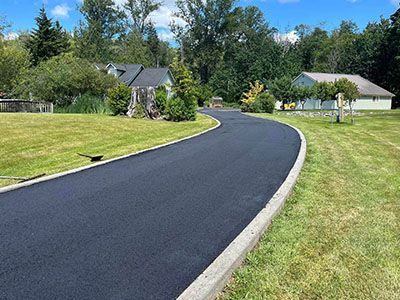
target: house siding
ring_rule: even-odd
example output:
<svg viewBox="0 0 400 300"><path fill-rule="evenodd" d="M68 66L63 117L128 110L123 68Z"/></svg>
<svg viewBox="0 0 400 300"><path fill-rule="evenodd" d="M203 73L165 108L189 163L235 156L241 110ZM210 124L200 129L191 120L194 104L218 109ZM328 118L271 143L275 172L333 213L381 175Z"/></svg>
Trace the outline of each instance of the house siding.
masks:
<svg viewBox="0 0 400 300"><path fill-rule="evenodd" d="M391 97L384 97L382 96L378 98L378 99L374 101L372 96L363 96L354 103L354 109L363 110L389 110L391 109L392 101Z"/></svg>
<svg viewBox="0 0 400 300"><path fill-rule="evenodd" d="M356 110L390 110L392 103L392 97L382 96L378 97L378 99L374 101L372 96L362 95L354 104L353 108ZM321 104L320 100L310 99L306 101L304 108L306 110L312 110L321 109L328 110L337 109L337 104L336 100L325 101ZM307 86L311 87L315 84L314 80L303 74L302 74L292 82L294 85L303 86ZM296 103L297 110L302 108L300 101Z"/></svg>
<svg viewBox="0 0 400 300"><path fill-rule="evenodd" d="M162 86L172 86L174 83L174 81L170 73L171 72L167 72L166 76L164 76L164 77L161 81L159 85Z"/></svg>
<svg viewBox="0 0 400 300"><path fill-rule="evenodd" d="M303 74L301 74L298 78L297 77L293 83L294 85L303 86L308 86L310 87L314 85L315 83L315 81L308 77Z"/></svg>

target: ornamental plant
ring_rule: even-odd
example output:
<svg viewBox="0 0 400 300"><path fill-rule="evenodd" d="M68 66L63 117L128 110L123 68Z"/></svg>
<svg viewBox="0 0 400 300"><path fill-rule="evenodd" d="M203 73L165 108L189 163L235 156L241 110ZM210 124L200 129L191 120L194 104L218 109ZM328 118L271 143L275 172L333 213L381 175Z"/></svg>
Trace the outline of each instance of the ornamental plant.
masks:
<svg viewBox="0 0 400 300"><path fill-rule="evenodd" d="M128 111L128 107L130 102L131 96L131 89L127 86L124 84L119 84L119 85L115 87L108 90L107 97L107 102L108 106L113 114L115 115L124 114Z"/></svg>
<svg viewBox="0 0 400 300"><path fill-rule="evenodd" d="M249 106L250 105L254 102L255 102L258 96L262 93L264 89L264 85L258 80L253 84L254 83L250 83L250 89L246 92L244 92L242 98L241 102L245 105Z"/></svg>

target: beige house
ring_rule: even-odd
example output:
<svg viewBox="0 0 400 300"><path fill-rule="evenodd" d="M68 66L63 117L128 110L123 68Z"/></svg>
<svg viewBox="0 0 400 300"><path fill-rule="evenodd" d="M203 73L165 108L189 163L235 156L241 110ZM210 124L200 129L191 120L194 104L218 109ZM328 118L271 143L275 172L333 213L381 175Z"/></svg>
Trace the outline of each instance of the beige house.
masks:
<svg viewBox="0 0 400 300"><path fill-rule="evenodd" d="M361 94L360 98L355 101L354 108L356 110L390 110L392 105L392 99L395 95L364 78L358 75L339 74L323 73L303 72L293 80L293 85L304 86L312 86L318 82L334 82L340 79L345 78L356 84ZM337 109L337 104L335 100L321 102L319 99L308 99L305 104L304 109L308 110L319 109ZM301 104L297 102L297 107L301 109Z"/></svg>

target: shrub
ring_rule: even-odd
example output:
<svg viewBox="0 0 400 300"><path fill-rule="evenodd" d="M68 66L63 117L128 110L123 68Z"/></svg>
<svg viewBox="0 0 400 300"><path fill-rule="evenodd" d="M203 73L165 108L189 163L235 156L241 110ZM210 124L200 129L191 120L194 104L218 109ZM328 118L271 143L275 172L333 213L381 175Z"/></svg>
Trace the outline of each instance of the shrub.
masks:
<svg viewBox="0 0 400 300"><path fill-rule="evenodd" d="M199 85L195 88L194 93L196 97L198 107L202 107L208 102L209 102L213 95L211 89L207 86L203 85Z"/></svg>
<svg viewBox="0 0 400 300"><path fill-rule="evenodd" d="M75 113L96 114L105 114L109 112L109 111L103 98L87 93L77 98L75 102L64 107L56 107L56 112L63 113Z"/></svg>
<svg viewBox="0 0 400 300"><path fill-rule="evenodd" d="M21 82L16 88L16 94L22 98L28 99L31 95L35 99L48 101L62 107L71 104L81 95L88 93L100 97L104 96L107 90L116 85L117 80L114 76L105 74L96 70L92 64L85 60L75 57L70 53L57 56L41 63L36 67L30 70L25 73Z"/></svg>
<svg viewBox="0 0 400 300"><path fill-rule="evenodd" d="M0 94L4 94L4 97L12 97L12 92L18 84L22 74L28 69L29 65L29 55L28 51L24 49L15 42L7 41L4 45L0 43Z"/></svg>
<svg viewBox="0 0 400 300"><path fill-rule="evenodd" d="M167 100L167 92L165 88L166 87L159 87L156 91L156 99L155 99L157 107L161 115L165 115L166 104Z"/></svg>
<svg viewBox="0 0 400 300"><path fill-rule="evenodd" d="M256 101L260 103L260 107L262 111L262 112L269 113L273 113L275 108L276 100L273 95L272 95L268 93L261 93L263 94L259 95Z"/></svg>
<svg viewBox="0 0 400 300"><path fill-rule="evenodd" d="M259 113L273 113L275 106L276 101L274 97L271 94L267 93L263 93L259 95L258 95L254 102L253 102L249 104L243 103L241 107L242 111L246 112Z"/></svg>
<svg viewBox="0 0 400 300"><path fill-rule="evenodd" d="M126 114L130 102L131 96L131 89L127 86L124 84L119 84L119 85L115 87L108 90L107 97L107 104L109 108L114 115L122 114Z"/></svg>
<svg viewBox="0 0 400 300"><path fill-rule="evenodd" d="M168 120L179 122L180 121L192 121L196 119L196 113L197 103L193 99L190 101L186 101L179 97L172 97L167 100L165 109L166 115Z"/></svg>
<svg viewBox="0 0 400 300"><path fill-rule="evenodd" d="M168 120L177 121L192 120L196 120L196 111L197 107L195 83L193 79L192 74L186 66L181 63L176 59L170 66L175 78L175 84L172 88L175 97L167 99L165 112Z"/></svg>
<svg viewBox="0 0 400 300"><path fill-rule="evenodd" d="M246 92L244 92L242 96L242 100L241 100L243 104L249 106L254 102L255 102L258 96L262 93L264 89L264 85L259 81L258 80L253 84L254 83L250 83L250 89Z"/></svg>
<svg viewBox="0 0 400 300"><path fill-rule="evenodd" d="M144 108L142 104L141 103L137 103L136 108L135 106L135 111L133 115L133 118L137 119L141 119L146 117Z"/></svg>
<svg viewBox="0 0 400 300"><path fill-rule="evenodd" d="M225 102L224 100L223 105L225 108L240 109L241 107L241 105L239 103L235 102Z"/></svg>

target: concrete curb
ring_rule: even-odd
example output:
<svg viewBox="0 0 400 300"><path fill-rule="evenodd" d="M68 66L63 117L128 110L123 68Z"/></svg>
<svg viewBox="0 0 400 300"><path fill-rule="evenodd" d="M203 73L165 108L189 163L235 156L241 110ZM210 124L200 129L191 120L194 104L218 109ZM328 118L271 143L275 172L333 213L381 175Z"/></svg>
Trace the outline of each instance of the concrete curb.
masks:
<svg viewBox="0 0 400 300"><path fill-rule="evenodd" d="M295 185L305 160L306 154L306 140L302 132L298 129L286 123L279 122L296 130L301 140L300 150L296 160L286 179L278 190L267 204L251 222L231 243L211 264L177 299L180 300L192 300L215 299L219 292L221 292L236 268L242 264L248 252L252 250L271 223L273 219L282 209L287 199L290 195Z"/></svg>
<svg viewBox="0 0 400 300"><path fill-rule="evenodd" d="M0 194L39 183L75 173L85 170L103 165L119 160L151 151L155 150L178 143L201 135L216 129L221 126L221 122L215 118L209 115L205 115L218 123L213 127L199 133L177 140L156 146L118 157L107 160L102 161L70 170L50 175L42 177L32 180L28 181L7 186L0 188Z"/></svg>

